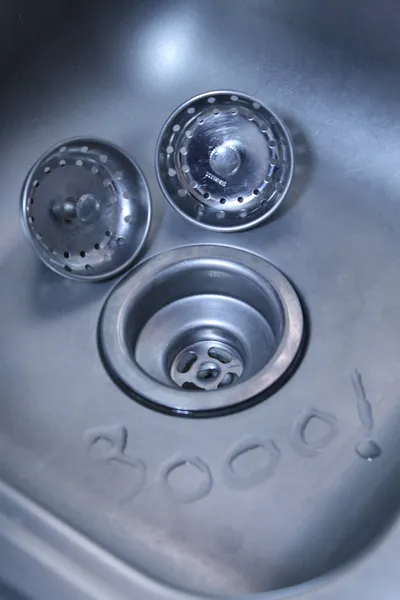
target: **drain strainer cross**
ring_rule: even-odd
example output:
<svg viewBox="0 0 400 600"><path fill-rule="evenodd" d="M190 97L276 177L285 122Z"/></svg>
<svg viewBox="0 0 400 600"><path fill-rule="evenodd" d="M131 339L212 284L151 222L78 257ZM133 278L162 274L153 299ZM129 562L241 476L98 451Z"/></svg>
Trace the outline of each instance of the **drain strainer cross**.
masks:
<svg viewBox="0 0 400 600"><path fill-rule="evenodd" d="M173 362L171 368L171 377L176 384L185 389L202 390L215 390L232 384L243 374L243 361L241 357L235 349L219 342L207 341L200 341L189 346L178 353Z"/></svg>

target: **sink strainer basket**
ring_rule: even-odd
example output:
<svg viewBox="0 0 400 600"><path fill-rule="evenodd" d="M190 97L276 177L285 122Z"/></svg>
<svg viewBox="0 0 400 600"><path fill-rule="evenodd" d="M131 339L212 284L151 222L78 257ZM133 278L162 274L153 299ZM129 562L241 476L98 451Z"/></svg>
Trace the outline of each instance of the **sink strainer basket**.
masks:
<svg viewBox="0 0 400 600"><path fill-rule="evenodd" d="M150 226L151 212L150 194L144 177L135 162L113 145L97 139L78 138L62 143L51 149L35 164L29 173L23 187L21 201L22 218L24 229L36 252L46 265L58 273L73 278L92 281L105 279L114 276L129 266L142 248Z"/></svg>
<svg viewBox="0 0 400 600"><path fill-rule="evenodd" d="M294 168L294 156L291 138L286 126L274 113L249 96L236 92L219 91L204 94L187 101L172 114L163 127L158 143L156 157L156 168L159 181L165 195L174 208L188 219L206 228L221 231L238 231L255 226L270 216L284 199L292 180Z"/></svg>

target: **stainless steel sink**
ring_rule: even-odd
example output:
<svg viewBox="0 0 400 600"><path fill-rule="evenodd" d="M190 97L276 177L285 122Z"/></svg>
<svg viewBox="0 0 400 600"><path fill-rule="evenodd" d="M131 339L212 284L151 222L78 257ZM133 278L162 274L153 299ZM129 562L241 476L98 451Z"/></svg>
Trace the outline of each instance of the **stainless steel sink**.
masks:
<svg viewBox="0 0 400 600"><path fill-rule="evenodd" d="M400 195L397 166L400 155L400 59L396 3L392 0L359 0L322 3L317 0L177 0L101 2L20 2L2 7L1 38L2 89L0 243L1 404L0 419L0 580L23 595L35 598L174 598L210 596L282 598L298 595L305 599L397 598L400 579L396 556L400 546L400 527L397 517L400 498L399 309ZM18 200L23 181L32 164L52 145L75 136L105 138L136 159L149 183L153 205L153 223L142 260L176 248L208 244L246 250L273 264L291 281L303 303L308 344L296 371L273 395L234 414L198 419L167 414L138 401L108 376L98 349L98 322L104 304L116 281L92 284L67 280L46 269L29 249L20 224ZM253 230L231 233L212 232L187 221L167 203L157 183L154 161L158 136L169 114L192 96L216 89L238 91L256 97L285 121L294 140L296 169L290 193L272 218Z"/></svg>

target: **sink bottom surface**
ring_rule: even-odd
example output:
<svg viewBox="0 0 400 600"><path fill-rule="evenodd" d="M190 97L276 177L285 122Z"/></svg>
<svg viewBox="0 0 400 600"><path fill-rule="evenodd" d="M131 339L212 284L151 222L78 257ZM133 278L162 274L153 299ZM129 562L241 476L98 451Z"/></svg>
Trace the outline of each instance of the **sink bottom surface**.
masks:
<svg viewBox="0 0 400 600"><path fill-rule="evenodd" d="M396 158L399 153L397 51L387 47L386 8L374 19L359 1L349 12L343 1L326 16L316 2L261 2L178 0L171 2L124 2L76 7L37 41L23 59L16 57L12 68L4 71L0 171L3 193L0 205L0 321L1 331L0 476L141 573L166 585L193 593L230 596L279 590L309 582L362 555L388 529L397 514L400 492L397 475L400 461L398 385L399 276L400 228ZM273 263L292 281L303 300L308 319L308 347L296 373L274 396L239 414L202 420L181 419L148 409L129 398L109 379L99 356L96 337L99 314L114 281L90 285L61 278L41 265L28 247L19 221L18 198L25 174L41 154L57 142L73 136L98 136L120 146L138 162L149 183L154 211L151 235L142 258L191 243L228 245L252 251ZM171 112L191 96L214 89L236 89L260 99L287 123L295 144L296 168L293 186L281 208L269 222L253 230L229 234L206 231L186 221L167 204L157 184L153 163L158 133ZM358 43L375 31L375 47ZM110 444L118 444L122 454L110 459ZM358 25L356 38L349 31Z"/></svg>

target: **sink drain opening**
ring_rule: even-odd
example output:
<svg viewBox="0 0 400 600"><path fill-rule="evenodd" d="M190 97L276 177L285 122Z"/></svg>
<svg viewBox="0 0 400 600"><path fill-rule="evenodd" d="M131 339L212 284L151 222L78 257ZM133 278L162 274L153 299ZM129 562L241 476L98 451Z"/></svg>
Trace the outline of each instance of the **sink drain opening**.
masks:
<svg viewBox="0 0 400 600"><path fill-rule="evenodd" d="M297 355L303 335L303 317L299 300L289 281L273 266L259 257L236 249L217 246L190 246L166 252L143 263L115 288L105 305L99 324L99 343L104 363L115 380L138 401L181 415L208 416L216 412L230 412L242 408L245 403L259 401L275 390Z"/></svg>

